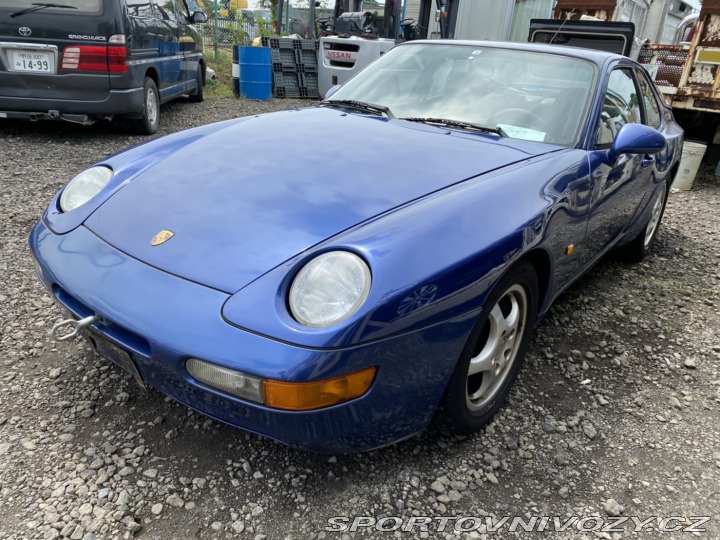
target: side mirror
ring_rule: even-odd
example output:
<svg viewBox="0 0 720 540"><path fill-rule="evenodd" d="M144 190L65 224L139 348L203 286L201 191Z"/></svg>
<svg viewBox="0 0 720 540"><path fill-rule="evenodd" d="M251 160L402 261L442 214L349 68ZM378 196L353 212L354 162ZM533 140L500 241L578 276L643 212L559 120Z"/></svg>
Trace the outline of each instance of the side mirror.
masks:
<svg viewBox="0 0 720 540"><path fill-rule="evenodd" d="M665 149L666 145L666 140L657 130L641 124L630 123L622 126L616 136L611 148L608 152L608 158L610 162L614 162L620 154L655 154Z"/></svg>
<svg viewBox="0 0 720 540"><path fill-rule="evenodd" d="M335 85L329 89L326 94L324 98L324 99L328 99L329 98L340 89L342 85Z"/></svg>
<svg viewBox="0 0 720 540"><path fill-rule="evenodd" d="M191 20L190 22L193 24L205 23L208 19L206 14L204 12L200 11L195 11L197 12L193 12L190 18Z"/></svg>

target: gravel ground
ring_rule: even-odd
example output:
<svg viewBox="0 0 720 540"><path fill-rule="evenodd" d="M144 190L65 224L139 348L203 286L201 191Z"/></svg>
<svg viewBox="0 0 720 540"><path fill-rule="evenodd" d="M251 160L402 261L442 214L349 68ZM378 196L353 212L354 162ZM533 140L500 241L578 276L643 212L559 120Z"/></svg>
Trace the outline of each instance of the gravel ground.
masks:
<svg viewBox="0 0 720 540"><path fill-rule="evenodd" d="M0 270L3 276L0 293L0 537L53 539L158 538L342 539L358 537L451 538L453 521L445 531L380 533L372 529L349 533L324 532L331 516L558 516L564 520L570 516L711 516L699 538L720 539L720 234L720 182L704 167L692 192L672 194L654 252L642 264L630 266L609 258L563 295L539 329L508 406L480 433L461 441L430 431L395 446L369 454L330 457L301 453L202 417L152 391L144 395L126 374L79 342L56 344L48 339L47 330L61 315L36 279L26 243L29 230L57 189L76 173L107 154L144 140L112 125L33 124L0 122ZM179 101L162 107L162 132L302 103L280 100L262 104L225 98L194 105ZM625 522L625 532L581 532L572 528L562 533L486 532L483 525L468 538L689 538L691 533L629 532L633 525ZM239 156L207 156L216 159L243 159Z"/></svg>

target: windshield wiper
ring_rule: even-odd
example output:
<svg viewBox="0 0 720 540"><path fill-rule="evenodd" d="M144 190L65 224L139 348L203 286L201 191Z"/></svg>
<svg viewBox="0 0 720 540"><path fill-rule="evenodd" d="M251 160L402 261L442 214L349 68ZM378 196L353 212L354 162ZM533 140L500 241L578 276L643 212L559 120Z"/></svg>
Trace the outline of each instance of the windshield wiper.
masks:
<svg viewBox="0 0 720 540"><path fill-rule="evenodd" d="M30 12L41 10L47 8L78 9L76 6L62 4L48 3L32 3L32 7L27 8L13 13L9 17L14 18Z"/></svg>
<svg viewBox="0 0 720 540"><path fill-rule="evenodd" d="M461 129L467 129L479 131L496 134L502 137L508 137L507 133L500 127L492 128L473 123L463 121L447 119L436 118L409 117L411 118L401 118L401 120L449 127L453 127Z"/></svg>
<svg viewBox="0 0 720 540"><path fill-rule="evenodd" d="M328 100L320 103L321 106L330 106L334 105L347 106L360 110L361 110L384 114L391 119L396 119L389 107L386 106L373 104L354 100Z"/></svg>

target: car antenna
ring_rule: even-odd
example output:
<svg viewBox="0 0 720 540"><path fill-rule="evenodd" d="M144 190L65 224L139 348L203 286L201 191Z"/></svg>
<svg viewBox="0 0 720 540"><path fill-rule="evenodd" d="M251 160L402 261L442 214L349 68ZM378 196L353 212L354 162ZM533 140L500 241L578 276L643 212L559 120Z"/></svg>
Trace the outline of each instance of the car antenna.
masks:
<svg viewBox="0 0 720 540"><path fill-rule="evenodd" d="M551 38L549 44L553 44L553 43L566 22L571 18L575 11L574 7L568 14L566 18L567 19L564 19L560 26L556 31L554 35Z"/></svg>

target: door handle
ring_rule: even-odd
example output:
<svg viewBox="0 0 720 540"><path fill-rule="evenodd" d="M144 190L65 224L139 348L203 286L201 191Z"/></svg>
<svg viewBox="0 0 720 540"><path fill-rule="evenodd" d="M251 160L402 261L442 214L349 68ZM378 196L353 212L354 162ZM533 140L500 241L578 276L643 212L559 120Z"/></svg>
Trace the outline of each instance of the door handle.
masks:
<svg viewBox="0 0 720 540"><path fill-rule="evenodd" d="M651 165L655 162L655 157L651 155L646 155L641 161L641 167L647 167Z"/></svg>

